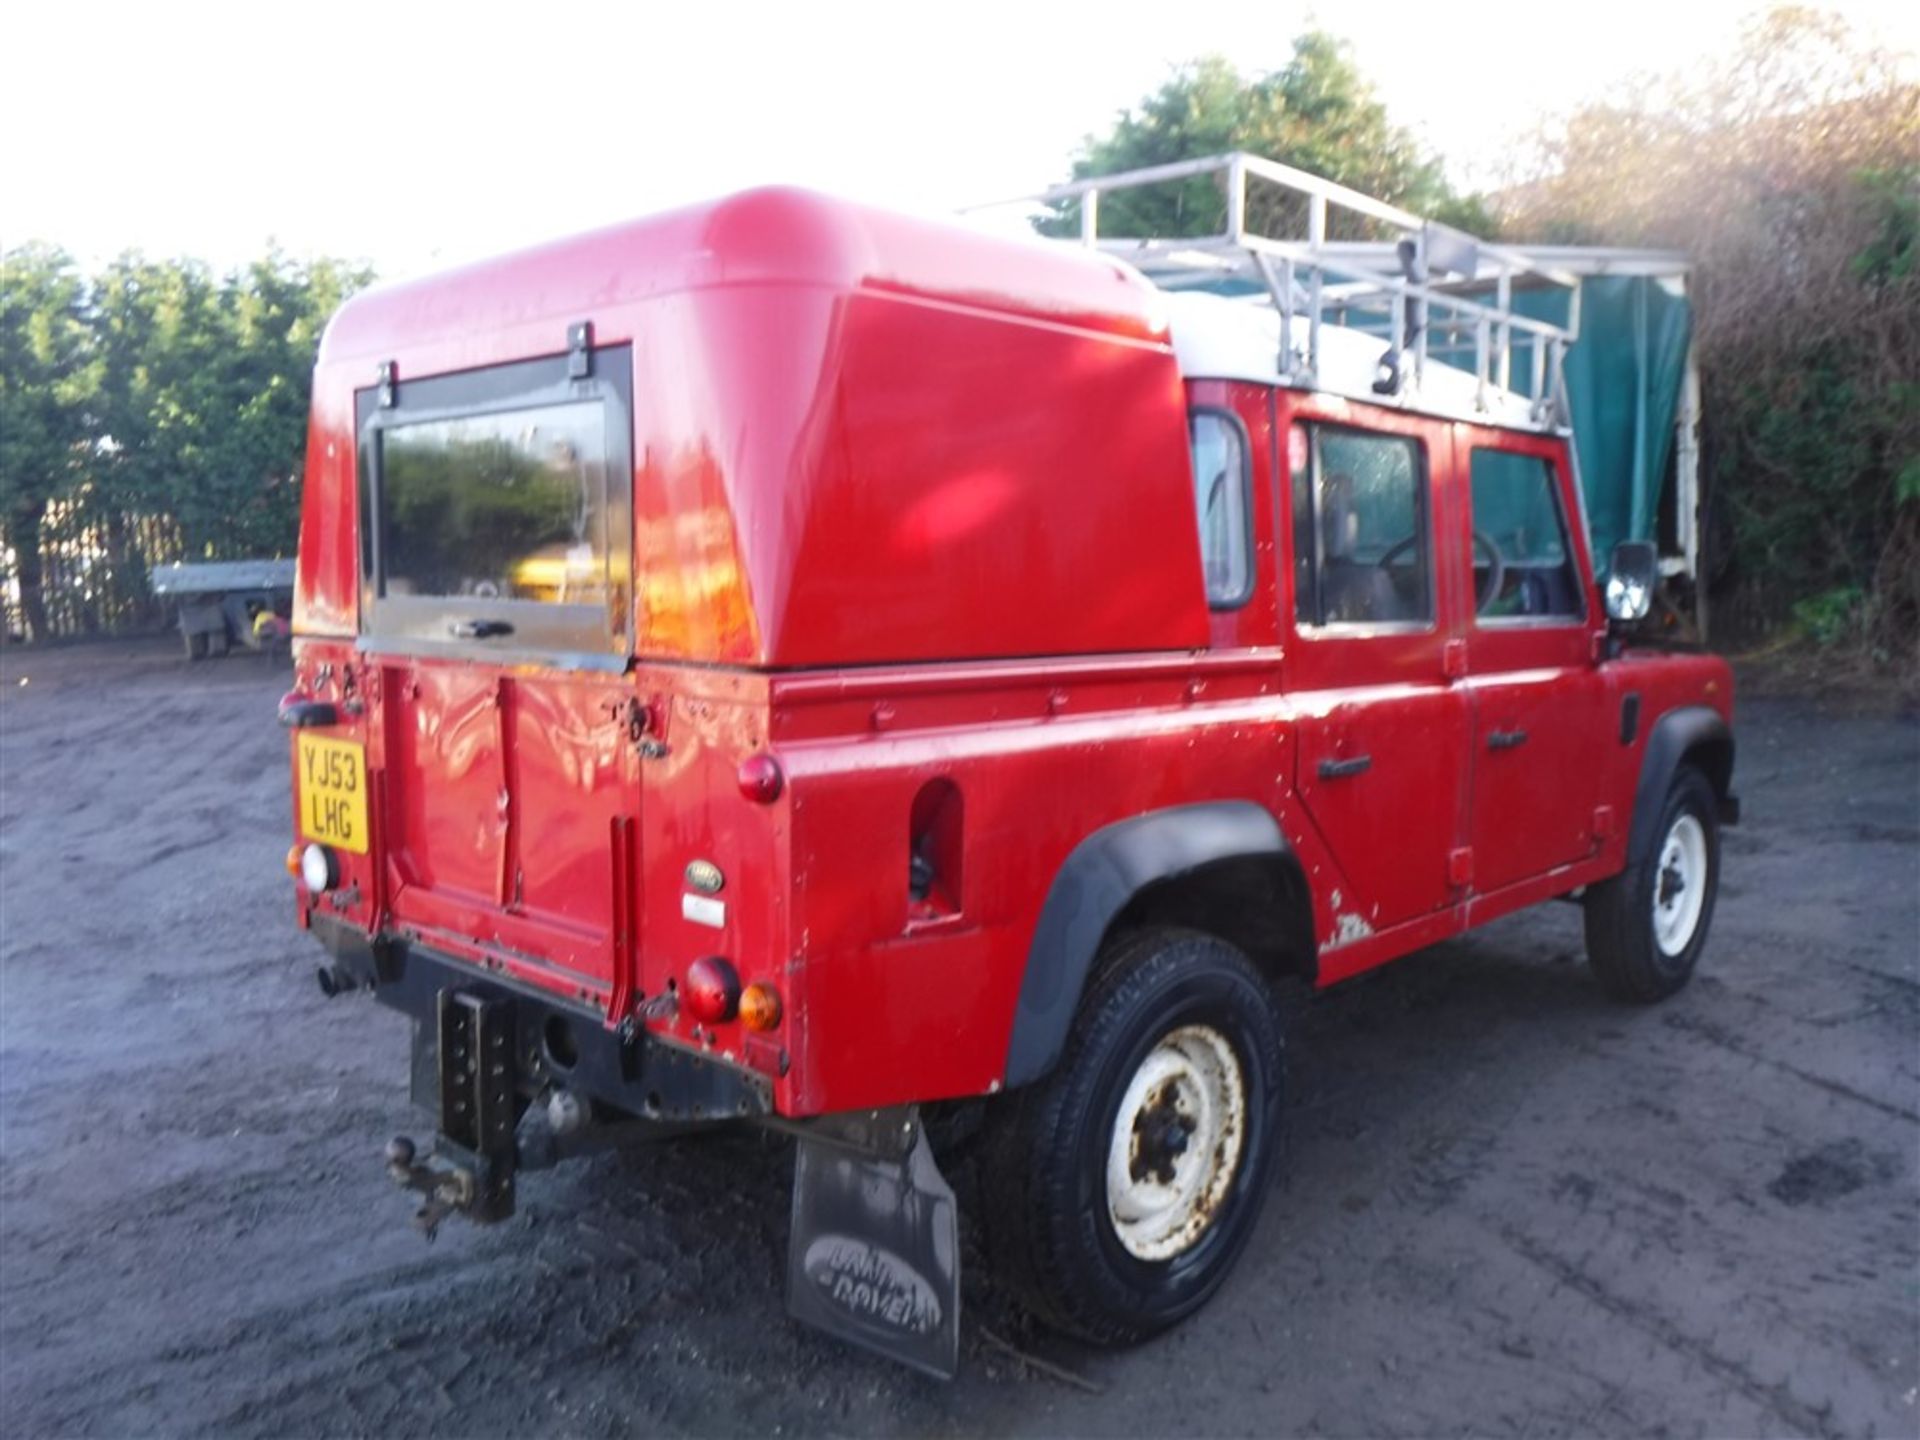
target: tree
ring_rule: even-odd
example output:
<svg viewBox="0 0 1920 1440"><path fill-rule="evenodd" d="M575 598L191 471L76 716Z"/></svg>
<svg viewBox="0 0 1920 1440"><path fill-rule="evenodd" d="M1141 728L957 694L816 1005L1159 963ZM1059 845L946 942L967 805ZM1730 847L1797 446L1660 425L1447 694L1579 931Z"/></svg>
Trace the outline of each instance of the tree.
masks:
<svg viewBox="0 0 1920 1440"><path fill-rule="evenodd" d="M342 301L372 278L366 269L331 260L295 262L278 251L223 277L200 262L122 255L89 281L58 250L28 246L6 256L0 356L0 504L28 628L36 639L51 633L42 589L41 550L57 536L86 558L88 590L62 609L87 624L121 622L147 607L147 569L158 556L139 553L134 517L171 519L190 558L286 554L295 543L312 365L324 323Z"/></svg>
<svg viewBox="0 0 1920 1440"><path fill-rule="evenodd" d="M1247 80L1228 60L1214 55L1193 61L1135 108L1121 113L1108 134L1086 138L1072 171L1074 180L1238 150L1280 161L1397 204L1472 229L1485 221L1474 203L1460 199L1447 183L1437 160L1423 154L1410 134L1393 122L1339 40L1316 30L1296 38L1290 63L1277 71ZM1102 234L1179 236L1218 233L1224 226L1224 195L1217 175L1102 196L1100 218ZM1263 233L1278 235L1302 229L1291 202L1256 185L1249 192L1249 221ZM1067 202L1038 222L1043 234L1078 233L1078 205Z"/></svg>
<svg viewBox="0 0 1920 1440"><path fill-rule="evenodd" d="M93 325L100 369L100 390L95 409L102 451L88 508L106 520L109 577L117 608L137 613L147 605L148 569L161 556L139 553L129 538L126 516L175 516L181 497L192 497L208 481L203 462L206 429L224 422L217 391L228 338L220 284L203 264L185 261L150 261L130 252L111 262L93 283Z"/></svg>
<svg viewBox="0 0 1920 1440"><path fill-rule="evenodd" d="M327 259L300 265L276 250L241 271L218 280L197 261L150 262L131 254L112 264L98 283L98 325L105 362L103 430L113 440L113 495L119 503L170 514L178 521L190 555L225 556L284 552L294 544L305 436L310 372L324 323L347 295L368 283L370 272Z"/></svg>
<svg viewBox="0 0 1920 1440"><path fill-rule="evenodd" d="M1885 657L1920 667L1920 258L1920 91L1902 75L1898 59L1865 44L1832 15L1785 6L1756 19L1721 64L1681 76L1647 80L1609 105L1586 107L1541 137L1527 177L1496 199L1504 232L1527 239L1674 247L1690 254L1714 509L1724 519L1732 590L1718 612L1760 631L1792 618L1820 639L1864 642Z"/></svg>
<svg viewBox="0 0 1920 1440"><path fill-rule="evenodd" d="M347 297L370 282L371 271L326 258L302 265L275 250L255 263L230 287L231 364L224 370L226 423L208 442L209 473L190 506L186 496L176 497L176 509L192 543L215 543L226 553L285 552L295 544L308 419L310 374L325 323Z"/></svg>
<svg viewBox="0 0 1920 1440"><path fill-rule="evenodd" d="M86 284L64 251L34 244L9 253L0 262L0 514L28 634L37 641L50 635L42 587L41 534L52 501L66 493L85 475L92 455L92 412L98 377L88 320Z"/></svg>

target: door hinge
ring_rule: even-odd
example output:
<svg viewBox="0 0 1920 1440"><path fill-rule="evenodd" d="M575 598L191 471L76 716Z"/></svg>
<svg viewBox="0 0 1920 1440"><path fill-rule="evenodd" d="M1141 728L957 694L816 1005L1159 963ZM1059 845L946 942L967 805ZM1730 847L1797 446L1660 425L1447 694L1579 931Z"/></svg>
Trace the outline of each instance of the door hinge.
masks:
<svg viewBox="0 0 1920 1440"><path fill-rule="evenodd" d="M1447 860L1447 874L1449 884L1456 888L1467 888L1471 884L1473 877L1473 851L1471 847L1459 847L1450 851Z"/></svg>
<svg viewBox="0 0 1920 1440"><path fill-rule="evenodd" d="M635 697L628 699L616 713L616 717L626 730L628 740L644 759L658 759L668 754L668 746L659 734L659 716L656 707Z"/></svg>
<svg viewBox="0 0 1920 1440"><path fill-rule="evenodd" d="M567 329L567 373L570 379L585 379L592 375L593 326L591 321L581 321L569 325Z"/></svg>

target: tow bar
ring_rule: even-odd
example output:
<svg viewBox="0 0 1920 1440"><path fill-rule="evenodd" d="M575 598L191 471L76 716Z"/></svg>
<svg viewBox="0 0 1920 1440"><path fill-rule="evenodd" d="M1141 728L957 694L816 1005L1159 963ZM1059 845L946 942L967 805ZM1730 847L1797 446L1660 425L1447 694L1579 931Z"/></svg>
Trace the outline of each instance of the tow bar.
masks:
<svg viewBox="0 0 1920 1440"><path fill-rule="evenodd" d="M480 1223L503 1220L514 1212L517 1155L515 1134L522 1108L516 1089L513 1001L450 989L439 993L437 1047L440 1121L434 1156L445 1159L445 1165L419 1164L416 1144L404 1135L388 1142L388 1173L401 1187L415 1190L425 1197L414 1222L430 1240L446 1216L459 1212Z"/></svg>

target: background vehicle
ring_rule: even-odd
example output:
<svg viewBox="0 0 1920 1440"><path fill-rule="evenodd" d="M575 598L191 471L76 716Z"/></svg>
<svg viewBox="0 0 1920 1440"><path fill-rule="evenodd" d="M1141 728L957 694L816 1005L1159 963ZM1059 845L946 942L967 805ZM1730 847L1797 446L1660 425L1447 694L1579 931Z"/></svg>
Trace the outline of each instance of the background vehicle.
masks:
<svg viewBox="0 0 1920 1440"><path fill-rule="evenodd" d="M1718 869L1717 824L1733 817L1730 672L1707 655L1633 650L1601 609L1559 378L1573 329L1502 303L1516 285L1566 282L1514 253L1476 249L1346 190L1270 166L1320 218L1295 250L1233 228L1214 251L1261 276L1275 305L1156 289L1136 268L1079 248L1013 243L783 190L757 191L354 299L330 325L317 373L295 612L295 684L280 712L295 736L299 918L330 951L326 990L363 988L415 1017L414 1090L437 1117L436 1160L397 1140L391 1170L426 1197L422 1221L510 1214L518 1172L623 1134L748 1118L799 1136L788 1287L794 1313L925 1369L950 1373L957 1345L957 1215L925 1133L927 1107L987 1102L990 1247L1036 1311L1091 1340L1128 1341L1179 1321L1222 1283L1265 1198L1283 1105L1281 981L1326 985L1529 903L1584 893L1594 965L1616 994L1654 1000L1684 984L1706 939ZM1337 207L1413 231L1405 273L1373 272L1317 250ZM1652 545L1622 545L1605 603L1624 624L1646 614L1658 573ZM1434 337L1470 332L1472 370L1439 364ZM1380 309L1384 337L1332 318ZM1533 394L1507 387L1523 355ZM1249 156L1217 162L1243 184Z"/></svg>
<svg viewBox="0 0 1920 1440"><path fill-rule="evenodd" d="M286 644L289 634L288 616L295 578L295 563L290 560L252 560L189 564L176 562L154 568L150 579L154 596L173 603L176 622L190 660L225 655L234 644L262 650Z"/></svg>

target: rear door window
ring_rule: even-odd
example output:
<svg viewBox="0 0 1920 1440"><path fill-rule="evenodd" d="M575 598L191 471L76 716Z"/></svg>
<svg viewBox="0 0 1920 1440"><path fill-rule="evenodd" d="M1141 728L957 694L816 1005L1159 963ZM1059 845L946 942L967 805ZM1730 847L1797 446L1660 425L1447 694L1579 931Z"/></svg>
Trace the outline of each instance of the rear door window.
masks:
<svg viewBox="0 0 1920 1440"><path fill-rule="evenodd" d="M1296 621L1300 626L1416 626L1430 623L1434 615L1424 451L1414 439L1316 424L1298 427L1305 437L1293 447L1306 461L1293 466Z"/></svg>
<svg viewBox="0 0 1920 1440"><path fill-rule="evenodd" d="M1584 607L1552 463L1542 457L1475 447L1470 464L1476 618L1481 624L1512 620L1583 617Z"/></svg>
<svg viewBox="0 0 1920 1440"><path fill-rule="evenodd" d="M630 357L625 346L596 351L589 376L570 376L564 356L396 385L392 404L381 406L377 390L361 395L363 626L371 636L408 645L621 654L630 650L631 572L631 464Z"/></svg>

